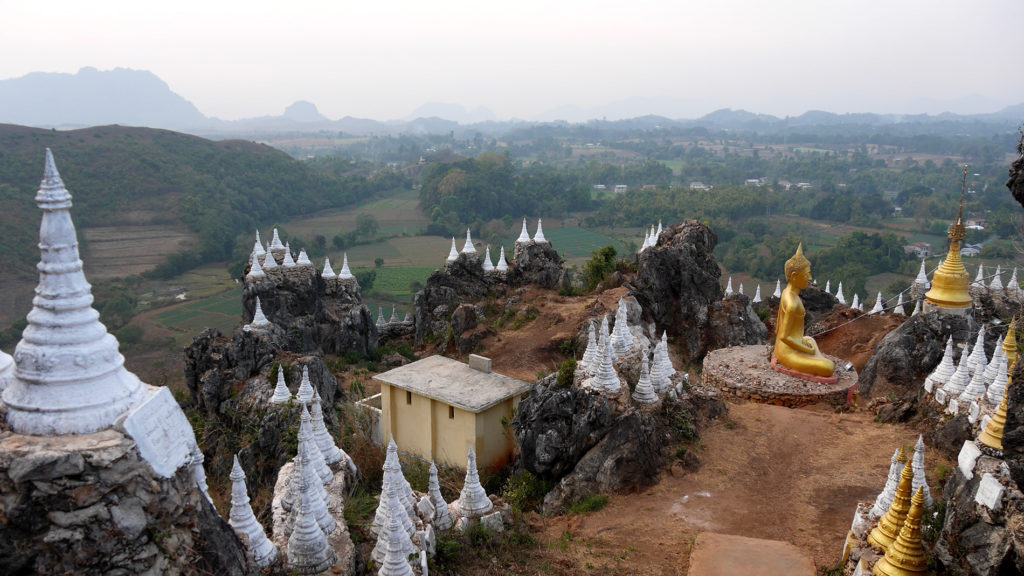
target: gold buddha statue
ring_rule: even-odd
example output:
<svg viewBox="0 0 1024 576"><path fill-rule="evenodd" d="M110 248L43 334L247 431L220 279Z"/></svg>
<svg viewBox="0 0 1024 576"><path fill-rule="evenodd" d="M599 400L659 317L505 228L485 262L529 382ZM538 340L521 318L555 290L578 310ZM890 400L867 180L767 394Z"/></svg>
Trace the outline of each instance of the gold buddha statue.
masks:
<svg viewBox="0 0 1024 576"><path fill-rule="evenodd" d="M785 263L785 273L788 283L781 296L776 327L776 336L774 354L779 364L797 372L822 377L831 377L835 371L835 363L821 353L814 339L804 334L805 309L798 293L807 287L812 280L810 263L803 254L801 243L794 256Z"/></svg>

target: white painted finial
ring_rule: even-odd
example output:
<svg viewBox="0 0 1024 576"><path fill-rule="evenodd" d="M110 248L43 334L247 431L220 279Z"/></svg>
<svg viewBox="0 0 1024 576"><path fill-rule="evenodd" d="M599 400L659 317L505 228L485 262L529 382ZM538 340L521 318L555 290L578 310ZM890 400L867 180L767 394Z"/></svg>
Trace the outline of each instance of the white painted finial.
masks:
<svg viewBox="0 0 1024 576"><path fill-rule="evenodd" d="M338 274L338 278L341 280L349 280L354 278L354 276L350 271L346 251L343 255L343 265L341 269Z"/></svg>
<svg viewBox="0 0 1024 576"><path fill-rule="evenodd" d="M542 225L542 220L538 217L538 222L537 231L533 238L533 242L540 244L541 243L548 243L544 235Z"/></svg>
<svg viewBox="0 0 1024 576"><path fill-rule="evenodd" d="M516 243L521 243L525 244L531 241L527 228L527 222L525 217L524 217L520 236L517 238Z"/></svg>
<svg viewBox="0 0 1024 576"><path fill-rule="evenodd" d="M295 267L296 263L293 258L291 252L290 247L290 243L286 243L285 248L285 254L282 266L288 268Z"/></svg>
<svg viewBox="0 0 1024 576"><path fill-rule="evenodd" d="M773 295L776 298L781 298L781 285L780 280L777 279L777 283ZM840 287L840 291L841 293L841 289Z"/></svg>
<svg viewBox="0 0 1024 576"><path fill-rule="evenodd" d="M752 303L758 303L762 302L761 292L759 284L758 284L756 288L755 294L753 300L752 298Z"/></svg>
<svg viewBox="0 0 1024 576"><path fill-rule="evenodd" d="M498 262L494 269L497 271L504 272L508 270L508 264L506 259L504 249L502 245L500 252Z"/></svg>
<svg viewBox="0 0 1024 576"><path fill-rule="evenodd" d="M845 296L843 294L843 286L840 280L838 289L836 295L837 301L841 304L846 305L847 303Z"/></svg>
<svg viewBox="0 0 1024 576"><path fill-rule="evenodd" d="M13 431L20 434L39 435L87 434L111 427L124 414L144 397L144 388L137 377L125 369L117 340L99 321L99 313L92 307L93 295L82 269L75 229L70 215L71 197L59 175L51 151L47 148L43 179L35 199L43 213L39 238L41 260L38 265L39 281L21 341L17 344L14 356L16 366L13 381L3 392L3 401L8 407L7 422Z"/></svg>
<svg viewBox="0 0 1024 576"><path fill-rule="evenodd" d="M469 228L467 228L466 239L464 246L461 253L475 255L476 251L471 238L471 232Z"/></svg>
<svg viewBox="0 0 1024 576"><path fill-rule="evenodd" d="M456 242L454 237L452 237L451 244L450 252L446 259L446 263L452 263L456 261L458 257L458 252L456 246Z"/></svg>
<svg viewBox="0 0 1024 576"><path fill-rule="evenodd" d="M274 227L272 236L272 240L270 244L270 250L281 250L285 249L285 245L282 242L279 236L278 229Z"/></svg>
<svg viewBox="0 0 1024 576"><path fill-rule="evenodd" d="M876 301L872 309L869 313L872 314L880 314L884 312L884 306L882 297L881 292L877 293Z"/></svg>
<svg viewBox="0 0 1024 576"><path fill-rule="evenodd" d="M491 257L489 250L489 246L487 246L485 250L485 256L484 260L482 264L483 269L485 272L494 271L494 266L492 262Z"/></svg>

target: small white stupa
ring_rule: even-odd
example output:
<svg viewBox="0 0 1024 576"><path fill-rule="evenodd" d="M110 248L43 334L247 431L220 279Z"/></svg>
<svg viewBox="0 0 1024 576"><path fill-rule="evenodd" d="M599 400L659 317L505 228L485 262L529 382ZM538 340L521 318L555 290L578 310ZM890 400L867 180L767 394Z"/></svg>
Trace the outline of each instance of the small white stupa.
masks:
<svg viewBox="0 0 1024 576"><path fill-rule="evenodd" d="M842 283L840 280L836 294L837 301L842 305L846 305L847 301L843 293L843 288Z"/></svg>
<svg viewBox="0 0 1024 576"><path fill-rule="evenodd" d="M659 218L655 239L655 243L656 242L660 239L660 236L663 230L662 226L662 222Z"/></svg>
<svg viewBox="0 0 1024 576"><path fill-rule="evenodd" d="M914 309L912 313L912 316L916 316L918 314L922 311L922 301L923 300L920 299L916 300Z"/></svg>
<svg viewBox="0 0 1024 576"><path fill-rule="evenodd" d="M1001 266L997 264L997 268L995 273L989 285L989 289L992 291L1001 291L1004 289L1003 285L1001 281Z"/></svg>
<svg viewBox="0 0 1024 576"><path fill-rule="evenodd" d="M389 510L385 515L386 520L379 531L377 542L370 555L380 566L376 576L414 576L414 572L408 560L410 556L417 553L417 549L410 539L409 535L402 525L400 520L405 514L393 485L388 487L382 494L379 507Z"/></svg>
<svg viewBox="0 0 1024 576"><path fill-rule="evenodd" d="M279 236L278 229L274 227L272 235L272 239L270 243L268 251L277 250L284 250L285 246L282 242Z"/></svg>
<svg viewBox="0 0 1024 576"><path fill-rule="evenodd" d="M926 261L922 259L920 268L913 284L916 285L921 292L922 298L924 294L932 285L928 279L926 268Z"/></svg>
<svg viewBox="0 0 1024 576"><path fill-rule="evenodd" d="M952 338L948 337L944 354L940 362L932 372L925 380L925 389L931 393L936 385L941 386L946 384L955 372L955 367L953 359L953 347Z"/></svg>
<svg viewBox="0 0 1024 576"><path fill-rule="evenodd" d="M451 512L449 505L444 499L439 487L438 472L436 465L431 461L429 481L428 482L428 494L432 503L436 509L432 523L436 531L445 531L454 526L456 521Z"/></svg>
<svg viewBox="0 0 1024 576"><path fill-rule="evenodd" d="M382 468L383 472L382 485L382 497L377 507L373 521L369 527L369 531L373 534L379 535L392 515L391 510L386 504L384 497L390 490L394 490L398 500L399 521L408 536L412 536L416 531L411 518L416 514L410 505L407 498L403 496L405 489L403 485L404 477L398 455L397 446L392 438L389 444L385 460Z"/></svg>
<svg viewBox="0 0 1024 576"><path fill-rule="evenodd" d="M452 237L451 244L450 252L446 259L446 263L450 264L456 261L458 257L458 252L456 246L456 242L454 237Z"/></svg>
<svg viewBox="0 0 1024 576"><path fill-rule="evenodd" d="M650 235L645 230L644 235L644 239L638 251L638 252L642 252L650 246Z"/></svg>
<svg viewBox="0 0 1024 576"><path fill-rule="evenodd" d="M851 307L851 308L860 310L860 306L859 295L855 293Z"/></svg>
<svg viewBox="0 0 1024 576"><path fill-rule="evenodd" d="M631 353L635 342L633 336L628 327L627 308L622 298L620 298L616 312L616 320L612 335L612 344L618 356L623 357Z"/></svg>
<svg viewBox="0 0 1024 576"><path fill-rule="evenodd" d="M283 372L283 369L279 363L278 367L277 380L273 395L269 401L273 404L278 404L285 403L291 399L291 394L286 384Z"/></svg>
<svg viewBox="0 0 1024 576"><path fill-rule="evenodd" d="M1002 345L1004 340L1003 336L1000 336L997 341L993 356L986 367L983 374L985 383L986 385L990 385L994 382L999 370L1000 360L1005 354Z"/></svg>
<svg viewBox="0 0 1024 576"><path fill-rule="evenodd" d="M725 297L729 297L733 295L734 293L732 283L732 279L731 275L728 279L727 285L725 289Z"/></svg>
<svg viewBox="0 0 1024 576"><path fill-rule="evenodd" d="M958 397L967 386L970 378L967 367L968 361L968 354L965 350L957 364L957 368L946 384L941 388L942 394L937 394L936 399L941 404L945 404L946 400Z"/></svg>
<svg viewBox="0 0 1024 576"><path fill-rule="evenodd" d="M533 242L540 244L543 243L548 243L544 235L542 227L542 220L538 217L538 222L537 231L533 238Z"/></svg>
<svg viewBox="0 0 1024 576"><path fill-rule="evenodd" d="M336 521L329 511L330 499L325 488L316 471L316 466L314 460L317 450L315 444L309 440L308 431L304 433L300 425L297 453L292 462L292 469L287 481L286 492L281 502L283 509L292 511L292 517L288 520L293 528L297 517L298 506L301 501L301 491L304 483L312 502L310 512L320 529L326 534L332 533L336 528Z"/></svg>
<svg viewBox="0 0 1024 576"><path fill-rule="evenodd" d="M883 489L877 497L875 502L869 513L869 517L873 519L881 518L888 510L894 499L902 471L902 467L899 461L900 450L896 449L891 459L890 469Z"/></svg>
<svg viewBox="0 0 1024 576"><path fill-rule="evenodd" d="M506 260L503 245L500 250L500 253L498 261L494 269L499 272L506 272L508 269L508 264Z"/></svg>
<svg viewBox="0 0 1024 576"><path fill-rule="evenodd" d="M271 251L267 251L264 257L262 267L264 271L275 269L278 265Z"/></svg>
<svg viewBox="0 0 1024 576"><path fill-rule="evenodd" d="M249 271L246 275L246 279L256 281L265 278L266 275L259 261L260 256L254 252L252 256L251 266Z"/></svg>
<svg viewBox="0 0 1024 576"><path fill-rule="evenodd" d="M328 546L327 536L317 523L314 516L312 499L307 482L301 480L299 503L294 527L288 540L287 549L287 566L289 570L299 574L318 574L329 569L336 562L336 555L333 549Z"/></svg>
<svg viewBox="0 0 1024 576"><path fill-rule="evenodd" d="M234 455L232 470L229 477L232 483L231 509L229 515L229 523L239 536L244 536L243 542L247 542L247 550L248 554L255 564L261 568L267 567L277 559L279 552L277 548L269 541L263 528L255 518L247 492L246 477L239 463L238 456Z"/></svg>
<svg viewBox="0 0 1024 576"><path fill-rule="evenodd" d="M521 233L515 242L518 244L528 244L531 240L527 228L527 221L524 216Z"/></svg>
<svg viewBox="0 0 1024 576"><path fill-rule="evenodd" d="M637 383L632 394L632 398L637 402L643 404L652 404L657 402L659 398L652 385L650 375L650 370L648 360L645 353L642 360L641 372Z"/></svg>
<svg viewBox="0 0 1024 576"><path fill-rule="evenodd" d="M599 365L594 372L594 376L589 380L591 387L599 391L610 394L618 393L621 387L621 383L613 363L613 357L614 351L608 338L603 348Z"/></svg>
<svg viewBox="0 0 1024 576"><path fill-rule="evenodd" d="M43 178L35 199L42 212L39 237L41 260L37 265L39 280L22 336L16 347L14 377L3 392L3 402L7 407L7 422L13 432L19 434L52 436L86 434L112 427L122 416L146 397L146 390L141 381L125 368L118 342L99 320L99 314L92 306L91 288L84 275L75 230L70 213L72 200L59 175L51 151L47 148Z"/></svg>
<svg viewBox="0 0 1024 576"><path fill-rule="evenodd" d="M756 288L754 298L752 299L752 303L758 303L762 302L760 286L759 283Z"/></svg>
<svg viewBox="0 0 1024 576"><path fill-rule="evenodd" d="M259 296L256 297L254 314L252 320L247 326L254 329L262 329L267 327L271 324L263 312Z"/></svg>
<svg viewBox="0 0 1024 576"><path fill-rule="evenodd" d="M459 516L466 519L477 519L491 512L493 508L493 504L487 496L479 480L475 450L470 446L467 459L466 475L459 499L454 504L454 508Z"/></svg>
<svg viewBox="0 0 1024 576"><path fill-rule="evenodd" d="M989 362L985 352L985 329L983 324L979 329L978 334L967 365L968 373L972 376L979 371L983 371Z"/></svg>
<svg viewBox="0 0 1024 576"><path fill-rule="evenodd" d="M825 292L830 293L831 295L830 279L826 281Z"/></svg>
<svg viewBox="0 0 1024 576"><path fill-rule="evenodd" d="M391 315L387 323L390 325L398 324L400 322L398 317L397 308L393 306Z"/></svg>
<svg viewBox="0 0 1024 576"><path fill-rule="evenodd" d="M462 252L463 254L467 254L476 255L476 251L471 238L471 232L469 228L467 228L466 239Z"/></svg>
<svg viewBox="0 0 1024 576"><path fill-rule="evenodd" d="M300 414L300 424L298 438L300 444L305 441L309 443L311 462L314 470L324 485L329 484L333 479L333 472L326 463L323 454L318 445L312 426L312 418L305 404L303 403Z"/></svg>
<svg viewBox="0 0 1024 576"><path fill-rule="evenodd" d="M971 378L970 382L966 388L962 391L958 397L959 404L965 406L969 405L973 401L978 399L985 395L987 388L984 381L984 370L977 370Z"/></svg>
<svg viewBox="0 0 1024 576"><path fill-rule="evenodd" d="M991 385L988 388L986 395L987 400L991 406L996 407L1001 403L1005 394L1008 382L1008 358L1003 354L1000 358L1000 369Z"/></svg>
<svg viewBox="0 0 1024 576"><path fill-rule="evenodd" d="M611 352L604 352L609 354L610 361L613 363L619 359L613 347L610 346L610 337L608 315L604 315L600 325L600 331L598 334L598 342L603 352L606 347Z"/></svg>
<svg viewBox="0 0 1024 576"><path fill-rule="evenodd" d="M774 293L773 292L773 297L777 298L781 298L782 291L780 282L777 278L777 281Z"/></svg>
<svg viewBox="0 0 1024 576"><path fill-rule="evenodd" d="M324 280L329 280L336 279L337 276L332 267L330 261L329 257L325 257L324 265L323 270L321 276Z"/></svg>
<svg viewBox="0 0 1024 576"><path fill-rule="evenodd" d="M314 388L314 396L311 405L311 410L310 414L312 430L315 442L321 453L326 464L330 466L341 463L347 464L349 459L346 453L338 447L326 427L324 419L320 396Z"/></svg>
<svg viewBox="0 0 1024 576"><path fill-rule="evenodd" d="M290 248L290 243L286 243L285 248L285 253L283 261L282 266L286 268L291 268L296 266L296 263L293 258Z"/></svg>
<svg viewBox="0 0 1024 576"><path fill-rule="evenodd" d="M914 473L912 484L912 493L916 493L919 489L923 489L923 493L926 507L931 507L934 503L934 499L932 498L925 474L925 464L924 460L925 454L925 446L923 440L923 436L919 434L919 438L914 449L914 454L912 462L912 469Z"/></svg>
<svg viewBox="0 0 1024 576"><path fill-rule="evenodd" d="M744 295L744 288L743 283L740 283L739 285L738 294L740 295Z"/></svg>
<svg viewBox="0 0 1024 576"><path fill-rule="evenodd" d="M302 379L297 392L297 397L298 401L304 404L309 404L312 400L314 392L313 388L309 379L308 366L303 366Z"/></svg>
<svg viewBox="0 0 1024 576"><path fill-rule="evenodd" d="M906 313L903 304L904 304L903 297L903 292L899 292L897 304L893 309L893 313L906 316Z"/></svg>
<svg viewBox="0 0 1024 576"><path fill-rule="evenodd" d="M354 275L350 271L346 251L343 255L343 264L341 269L338 273L338 278L341 280L349 280L354 279Z"/></svg>
<svg viewBox="0 0 1024 576"><path fill-rule="evenodd" d="M677 373L672 363L668 349L667 336L667 331L663 330L659 345L662 351L662 360L664 368L664 371L669 377Z"/></svg>
<svg viewBox="0 0 1024 576"><path fill-rule="evenodd" d="M485 250L485 255L484 260L482 264L483 269L486 273L494 270L494 266L492 262L491 257L489 250L489 246L487 246Z"/></svg>
<svg viewBox="0 0 1024 576"><path fill-rule="evenodd" d="M971 283L970 288L985 289L985 282L983 264L979 263L979 268L975 280Z"/></svg>
<svg viewBox="0 0 1024 576"><path fill-rule="evenodd" d="M260 237L260 233L258 229L256 231L256 236L254 244L254 252L259 256L264 256L266 252L264 248Z"/></svg>
<svg viewBox="0 0 1024 576"><path fill-rule="evenodd" d="M579 370L590 374L597 351L597 345L595 333L595 328L593 323L588 321L589 328L588 333L588 338L586 348L579 363Z"/></svg>
<svg viewBox="0 0 1024 576"><path fill-rule="evenodd" d="M1019 300L1021 296L1021 290L1017 275L1017 267L1014 267L1010 278L1005 288L1006 291L1009 297Z"/></svg>
<svg viewBox="0 0 1024 576"><path fill-rule="evenodd" d="M305 266L312 267L312 263L307 254L304 248L301 249L297 260L296 261L296 266Z"/></svg>
<svg viewBox="0 0 1024 576"><path fill-rule="evenodd" d="M386 322L384 318L382 306L378 306L378 314L375 326L379 330L383 329L386 325Z"/></svg>
<svg viewBox="0 0 1024 576"><path fill-rule="evenodd" d="M884 306L882 297L881 292L877 293L876 301L870 313L871 314L879 314L884 313Z"/></svg>

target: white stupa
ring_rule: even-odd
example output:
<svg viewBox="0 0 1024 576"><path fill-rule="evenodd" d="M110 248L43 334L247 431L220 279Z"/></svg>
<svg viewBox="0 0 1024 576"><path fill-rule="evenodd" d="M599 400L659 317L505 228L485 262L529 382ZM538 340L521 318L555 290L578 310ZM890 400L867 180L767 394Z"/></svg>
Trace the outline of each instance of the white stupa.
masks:
<svg viewBox="0 0 1024 576"><path fill-rule="evenodd" d="M842 283L840 280L836 294L837 301L842 305L846 305L847 301L843 293L843 288Z"/></svg>
<svg viewBox="0 0 1024 576"><path fill-rule="evenodd" d="M979 268L975 280L972 282L970 287L972 288L985 289L985 282L983 264L979 263Z"/></svg>
<svg viewBox="0 0 1024 576"><path fill-rule="evenodd" d="M378 314L375 326L379 330L383 329L386 325L386 322L384 318L382 306L378 306Z"/></svg>
<svg viewBox="0 0 1024 576"><path fill-rule="evenodd" d="M653 357L650 364L649 377L652 387L657 395L661 395L666 393L671 385L668 374L665 369L665 364L662 357L663 352L660 346L656 344L653 350Z"/></svg>
<svg viewBox="0 0 1024 576"><path fill-rule="evenodd" d="M405 496L404 477L399 459L397 446L392 438L389 445L384 463L382 467L383 472L382 487L382 498L378 505L374 518L369 528L370 532L378 535L386 525L391 514L391 510L386 505L384 497L390 489L394 491L398 499L400 513L398 519L403 528L410 537L417 532L411 518L416 514Z"/></svg>
<svg viewBox="0 0 1024 576"><path fill-rule="evenodd" d="M923 295L925 291L926 291L931 287L931 283L928 279L926 268L926 263L924 259L922 259L920 268L918 273L914 281L914 284L920 286L918 287L923 287L921 294Z"/></svg>
<svg viewBox="0 0 1024 576"><path fill-rule="evenodd" d="M298 435L299 443L306 442L310 443L310 455L313 468L316 473L324 485L329 484L333 479L333 473L325 461L323 454L317 443L316 437L313 431L312 422L312 418L305 404L303 404L301 409L300 418L300 426Z"/></svg>
<svg viewBox="0 0 1024 576"><path fill-rule="evenodd" d="M277 558L279 553L277 548L269 541L263 528L256 519L252 510L245 480L245 475L239 463L238 456L234 455L232 470L229 477L232 483L231 507L229 517L229 523L239 536L244 536L243 542L247 542L247 553L257 566L264 568L272 564Z"/></svg>
<svg viewBox="0 0 1024 576"><path fill-rule="evenodd" d="M315 442L321 453L325 463L330 466L341 463L347 464L349 460L347 454L338 447L326 427L324 419L320 396L314 388L314 396L312 401L310 414L312 431Z"/></svg>
<svg viewBox="0 0 1024 576"><path fill-rule="evenodd" d="M462 252L464 254L469 254L474 255L477 253L473 244L471 237L471 232L469 228L467 228L466 239Z"/></svg>
<svg viewBox="0 0 1024 576"><path fill-rule="evenodd" d="M860 306L859 295L855 293L851 307L851 308L860 310Z"/></svg>
<svg viewBox="0 0 1024 576"><path fill-rule="evenodd" d="M972 377L976 372L984 370L988 363L988 359L985 352L985 329L983 325L979 328L978 335L973 348L967 366L968 372Z"/></svg>
<svg viewBox="0 0 1024 576"><path fill-rule="evenodd" d="M1005 394L1008 382L1008 358L1003 354L1000 359L999 371L986 393L986 398L991 406L996 407L1001 403Z"/></svg>
<svg viewBox="0 0 1024 576"><path fill-rule="evenodd" d="M662 360L664 368L664 371L669 377L677 373L672 363L670 355L668 351L667 335L667 331L663 330L659 345L662 351Z"/></svg>
<svg viewBox="0 0 1024 576"><path fill-rule="evenodd" d="M297 260L296 261L296 266L303 266L312 267L313 265L306 252L304 248L301 249Z"/></svg>
<svg viewBox="0 0 1024 576"><path fill-rule="evenodd" d="M916 300L914 309L912 313L912 316L916 316L918 314L922 311L922 303L921 305L922 299L917 299L919 300Z"/></svg>
<svg viewBox="0 0 1024 576"><path fill-rule="evenodd" d="M893 313L906 316L906 313L903 304L904 304L903 297L903 292L899 292L897 304L893 309Z"/></svg>
<svg viewBox="0 0 1024 576"><path fill-rule="evenodd" d="M376 544L370 555L380 566L377 576L413 576L414 572L408 560L410 555L417 553L417 549L410 539L409 535L401 523L401 519L405 514L393 485L389 485L382 493L379 508L388 510L384 515L385 520L379 531Z"/></svg>
<svg viewBox="0 0 1024 576"><path fill-rule="evenodd" d="M251 266L249 271L246 275L246 279L255 281L267 277L259 260L260 256L254 252L252 256Z"/></svg>
<svg viewBox="0 0 1024 576"><path fill-rule="evenodd" d="M341 269L338 273L338 278L341 280L349 280L354 279L354 275L350 272L347 256L347 252L343 254L343 264Z"/></svg>
<svg viewBox="0 0 1024 576"><path fill-rule="evenodd" d="M1010 278L1005 288L1006 291L1009 297L1019 300L1021 296L1021 290L1017 275L1017 267L1014 267Z"/></svg>
<svg viewBox="0 0 1024 576"><path fill-rule="evenodd" d="M257 296L256 300L254 313L252 321L247 325L254 329L262 329L268 327L271 323L263 313L259 296Z"/></svg>
<svg viewBox="0 0 1024 576"><path fill-rule="evenodd" d="M480 518L493 510L493 504L487 496L479 480L475 450L470 446L467 459L466 475L459 499L453 505L457 514L463 518L470 519Z"/></svg>
<svg viewBox="0 0 1024 576"><path fill-rule="evenodd" d="M780 282L777 278L777 281L774 293L773 292L773 297L777 298L781 298L782 291Z"/></svg>
<svg viewBox="0 0 1024 576"><path fill-rule="evenodd" d="M655 239L655 243L656 242L660 239L661 234L663 230L662 226L662 222L659 218Z"/></svg>
<svg viewBox="0 0 1024 576"><path fill-rule="evenodd" d="M325 257L324 265L321 277L325 280L337 279L337 275L334 271L331 265L329 257Z"/></svg>
<svg viewBox="0 0 1024 576"><path fill-rule="evenodd" d="M451 512L449 505L444 499L439 487L438 472L436 465L431 461L429 481L428 482L428 494L435 509L435 513L432 523L436 531L446 531L455 525L456 521Z"/></svg>
<svg viewBox="0 0 1024 576"><path fill-rule="evenodd" d="M958 397L968 384L970 378L967 367L968 361L968 354L966 350L961 356L960 360L954 373L946 384L941 388L943 395L937 395L936 399L940 401L943 405L945 400Z"/></svg>
<svg viewBox="0 0 1024 576"><path fill-rule="evenodd" d="M652 385L650 375L650 370L648 360L646 354L642 358L641 372L637 383L632 394L632 398L637 402L641 404L653 404L657 402L659 398Z"/></svg>
<svg viewBox="0 0 1024 576"><path fill-rule="evenodd" d="M329 569L336 562L336 555L333 549L328 546L327 536L317 523L314 515L312 498L307 483L304 479L301 483L299 500L294 527L288 540L286 557L288 570L300 574L318 574Z"/></svg>
<svg viewBox="0 0 1024 576"><path fill-rule="evenodd" d="M270 243L268 251L277 250L284 250L285 246L282 242L279 236L278 229L274 227L272 235L272 239Z"/></svg>
<svg viewBox="0 0 1024 576"><path fill-rule="evenodd" d="M274 269L278 267L278 265L271 251L267 251L264 257L262 265L263 270L265 271Z"/></svg>
<svg viewBox="0 0 1024 576"><path fill-rule="evenodd" d="M923 440L923 436L919 434L919 438L914 449L914 454L912 462L912 469L914 473L912 484L912 493L915 493L922 488L926 506L931 507L934 503L934 499L932 498L925 474L925 464L924 460L925 452L925 446Z"/></svg>
<svg viewBox="0 0 1024 576"><path fill-rule="evenodd" d="M884 306L882 298L881 292L878 292L874 306L870 312L870 314L879 314L884 313Z"/></svg>
<svg viewBox="0 0 1024 576"><path fill-rule="evenodd" d="M599 391L610 394L618 393L621 387L621 383L613 363L613 356L614 352L610 341L607 340L603 348L599 364L594 371L594 376L589 380L591 387Z"/></svg>
<svg viewBox="0 0 1024 576"><path fill-rule="evenodd" d="M883 489L877 497L875 502L869 513L869 517L873 519L881 518L888 510L894 499L899 482L903 466L899 462L900 449L896 449L891 459L890 469Z"/></svg>
<svg viewBox="0 0 1024 576"><path fill-rule="evenodd" d="M291 398L291 394L286 384L283 372L283 369L279 363L278 367L277 380L273 395L269 401L273 404L279 404L288 402Z"/></svg>
<svg viewBox="0 0 1024 576"><path fill-rule="evenodd" d="M738 294L740 295L744 295L744 288L743 283L740 283L739 285Z"/></svg>
<svg viewBox="0 0 1024 576"><path fill-rule="evenodd" d="M1000 368L1000 360L1005 354L1002 345L1004 340L1003 336L1000 336L997 341L993 356L986 367L983 373L985 384L990 386L994 381Z"/></svg>
<svg viewBox="0 0 1024 576"><path fill-rule="evenodd" d="M830 279L826 281L825 292L830 293L831 293Z"/></svg>
<svg viewBox="0 0 1024 576"><path fill-rule="evenodd" d="M486 273L494 270L494 266L492 262L491 257L489 250L489 245L485 250L485 255L484 260L482 264L483 269Z"/></svg>
<svg viewBox="0 0 1024 576"><path fill-rule="evenodd" d="M13 357L6 353L0 350L0 393L10 385L14 378L15 366Z"/></svg>
<svg viewBox="0 0 1024 576"><path fill-rule="evenodd" d="M16 347L14 377L3 392L3 401L8 407L7 422L14 433L32 435L48 435L87 434L112 427L118 419L146 397L145 387L135 375L125 369L117 340L99 321L99 313L92 307L93 295L82 269L75 229L70 216L71 198L60 177L51 152L47 148L43 178L35 199L43 213L39 238L41 260L38 265L39 281L21 340Z"/></svg>
<svg viewBox="0 0 1024 576"><path fill-rule="evenodd" d="M642 252L650 246L650 235L645 230L644 235L644 239L638 251L638 252Z"/></svg>
<svg viewBox="0 0 1024 576"><path fill-rule="evenodd" d="M458 252L456 246L456 242L454 237L452 237L451 244L450 252L446 259L446 263L452 263L456 261L458 257Z"/></svg>
<svg viewBox="0 0 1024 576"><path fill-rule="evenodd" d="M540 244L543 243L548 243L544 235L542 227L542 220L538 217L538 222L537 231L533 238L533 242Z"/></svg>
<svg viewBox="0 0 1024 576"><path fill-rule="evenodd" d="M314 392L313 388L309 379L308 369L308 365L303 366L302 379L297 392L297 400L303 404L309 404L312 400Z"/></svg>
<svg viewBox="0 0 1024 576"><path fill-rule="evenodd" d="M756 288L754 298L752 299L752 303L758 303L762 302L760 286L759 287L759 283Z"/></svg>
<svg viewBox="0 0 1024 576"><path fill-rule="evenodd" d="M256 236L254 244L254 252L259 256L264 256L266 252L264 248L260 237L260 233L258 229L256 229Z"/></svg>
<svg viewBox="0 0 1024 576"><path fill-rule="evenodd" d="M500 250L500 253L498 261L494 269L499 272L506 272L508 269L508 264L506 260L503 245Z"/></svg>
<svg viewBox="0 0 1024 576"><path fill-rule="evenodd" d="M615 352L614 347L610 346L610 336L608 315L604 315L600 325L600 331L598 334L598 343L603 351L607 346L610 351L609 356L610 359L613 363L619 359Z"/></svg>
<svg viewBox="0 0 1024 576"><path fill-rule="evenodd" d="M291 268L296 266L296 263L293 258L290 248L290 243L286 243L285 248L285 253L283 261L282 266L286 268Z"/></svg>
<svg viewBox="0 0 1024 576"><path fill-rule="evenodd" d="M531 240L527 228L527 222L524 216L521 233L515 242L518 244L528 244Z"/></svg>
<svg viewBox="0 0 1024 576"><path fill-rule="evenodd" d="M397 308L393 306L391 315L388 321L389 326L390 325L397 324L399 323L398 313L397 312Z"/></svg>
<svg viewBox="0 0 1024 576"><path fill-rule="evenodd" d="M953 359L953 347L952 338L948 337L943 356L939 363L929 376L925 380L925 386L926 390L933 391L935 386L944 386L954 374L956 369Z"/></svg>
<svg viewBox="0 0 1024 576"><path fill-rule="evenodd" d="M960 405L967 406L972 401L977 400L984 396L987 390L984 379L984 370L977 370L971 378L970 382L960 394L958 398Z"/></svg>
<svg viewBox="0 0 1024 576"><path fill-rule="evenodd" d="M634 344L634 339L628 327L627 309L623 299L620 298L616 314L616 319L614 328L611 337L612 341L612 345L615 349L617 356L623 357L632 352Z"/></svg>
<svg viewBox="0 0 1024 576"><path fill-rule="evenodd" d="M992 291L1001 291L1004 289L1003 285L1001 281L1001 267L997 263L997 268L995 273L989 285L989 289Z"/></svg>
<svg viewBox="0 0 1024 576"><path fill-rule="evenodd" d="M728 279L727 286L725 289L725 297L729 297L733 295L734 293L732 283L732 279L731 275Z"/></svg>
<svg viewBox="0 0 1024 576"><path fill-rule="evenodd" d="M589 327L587 344L583 355L579 363L579 370L590 373L593 366L594 360L597 353L597 343L595 333L595 328L593 322L588 322Z"/></svg>

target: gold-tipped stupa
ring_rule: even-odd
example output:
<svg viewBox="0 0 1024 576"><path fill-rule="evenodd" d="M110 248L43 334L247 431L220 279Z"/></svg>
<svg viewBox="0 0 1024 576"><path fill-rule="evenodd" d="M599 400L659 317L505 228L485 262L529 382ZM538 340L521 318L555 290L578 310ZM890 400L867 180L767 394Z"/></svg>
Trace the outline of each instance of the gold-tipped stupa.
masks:
<svg viewBox="0 0 1024 576"><path fill-rule="evenodd" d="M1006 390L1003 395L1003 399L984 430L978 437L978 441L987 447L1001 452L1003 449L1002 442L1007 416L1009 389L1012 384L1012 376L1016 362L1009 368L1010 376Z"/></svg>
<svg viewBox="0 0 1024 576"><path fill-rule="evenodd" d="M1009 373L1008 375L1012 374L1014 364L1015 364L1018 358L1018 353L1016 335L1016 317L1014 317L1009 325L1003 345L1003 350L1007 360Z"/></svg>
<svg viewBox="0 0 1024 576"><path fill-rule="evenodd" d="M957 219L949 231L948 236L950 244L947 256L938 269L934 272L931 289L925 295L926 301L931 307L955 311L961 311L971 306L972 298L969 293L970 278L961 258L961 251L962 243L966 236L966 231L963 219L963 206L966 183L967 168L965 165L963 172L962 192Z"/></svg>
<svg viewBox="0 0 1024 576"><path fill-rule="evenodd" d="M904 468L893 502L888 510L868 536L868 543L873 546L888 550L898 536L907 516L910 507L911 491L913 479L912 461L908 461Z"/></svg>
<svg viewBox="0 0 1024 576"><path fill-rule="evenodd" d="M921 540L921 520L924 509L923 486L913 496L911 506L904 523L895 541L886 551L885 556L876 563L872 571L875 576L926 576L928 572L927 559Z"/></svg>

